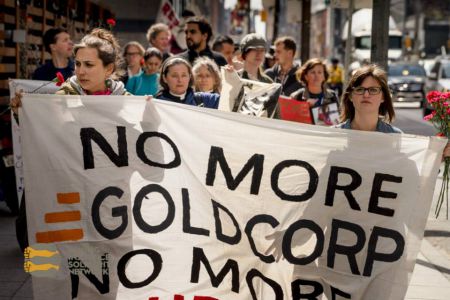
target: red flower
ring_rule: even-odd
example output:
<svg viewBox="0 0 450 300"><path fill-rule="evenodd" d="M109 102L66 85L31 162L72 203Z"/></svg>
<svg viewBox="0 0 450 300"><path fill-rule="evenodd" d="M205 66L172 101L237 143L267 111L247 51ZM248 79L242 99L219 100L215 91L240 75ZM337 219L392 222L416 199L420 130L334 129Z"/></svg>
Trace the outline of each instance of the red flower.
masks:
<svg viewBox="0 0 450 300"><path fill-rule="evenodd" d="M426 97L428 102L428 103L433 104L431 103L438 102L440 100L441 94L439 91L432 91L428 93Z"/></svg>
<svg viewBox="0 0 450 300"><path fill-rule="evenodd" d="M435 115L436 114L433 110L433 113L430 114L423 117L425 118L422 118L426 121L430 121Z"/></svg>
<svg viewBox="0 0 450 300"><path fill-rule="evenodd" d="M441 137L445 137L445 134L441 132L440 132L436 134L436 136Z"/></svg>
<svg viewBox="0 0 450 300"><path fill-rule="evenodd" d="M115 27L116 25L116 21L114 19L110 18L108 19L106 20L108 21L106 21L109 26L111 27Z"/></svg>
<svg viewBox="0 0 450 300"><path fill-rule="evenodd" d="M55 82L56 82L56 86L61 86L65 81L64 77L61 72L57 72L56 74L56 78L52 81Z"/></svg>

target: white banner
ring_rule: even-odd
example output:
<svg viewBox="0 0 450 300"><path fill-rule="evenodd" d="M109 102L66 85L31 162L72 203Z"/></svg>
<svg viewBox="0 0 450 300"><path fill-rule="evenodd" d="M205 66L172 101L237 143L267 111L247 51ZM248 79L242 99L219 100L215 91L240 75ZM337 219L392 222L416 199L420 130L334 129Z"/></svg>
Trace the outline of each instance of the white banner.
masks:
<svg viewBox="0 0 450 300"><path fill-rule="evenodd" d="M28 271L33 274L34 299L280 299L299 299L309 295L324 299L403 299L420 245L445 141L438 138L396 134L371 133L330 128L253 117L155 100L147 103L144 97L120 96L56 96L25 95L20 113L27 198L28 225L30 244L40 249L47 248L60 258L49 261L47 255L39 261L27 262Z"/></svg>
<svg viewBox="0 0 450 300"><path fill-rule="evenodd" d="M36 80L14 79L10 79L9 82L10 98L14 98L16 91L22 91L25 93L50 94L54 94L59 88L55 82L41 81ZM20 204L24 188L23 165L22 158L21 143L21 139L19 126L13 116L11 116L11 122L13 142L14 156L14 161L16 181L16 186L19 203Z"/></svg>

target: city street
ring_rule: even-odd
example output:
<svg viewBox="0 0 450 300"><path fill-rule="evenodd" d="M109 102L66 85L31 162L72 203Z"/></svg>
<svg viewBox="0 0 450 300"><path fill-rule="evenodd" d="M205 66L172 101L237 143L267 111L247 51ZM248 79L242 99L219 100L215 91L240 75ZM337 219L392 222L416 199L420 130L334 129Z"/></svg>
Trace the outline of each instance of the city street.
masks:
<svg viewBox="0 0 450 300"><path fill-rule="evenodd" d="M435 135L436 131L432 124L423 120L422 109L420 108L410 108L413 106L417 106L415 102L410 104L400 104L402 105L395 104L396 119L393 124L405 132L405 133L429 136Z"/></svg>

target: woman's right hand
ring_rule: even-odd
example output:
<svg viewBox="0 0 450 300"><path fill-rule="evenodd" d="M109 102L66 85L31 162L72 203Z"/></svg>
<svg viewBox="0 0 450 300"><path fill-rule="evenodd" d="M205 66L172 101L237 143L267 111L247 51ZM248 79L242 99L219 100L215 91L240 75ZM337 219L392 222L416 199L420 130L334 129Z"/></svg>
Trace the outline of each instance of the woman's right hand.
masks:
<svg viewBox="0 0 450 300"><path fill-rule="evenodd" d="M22 105L21 98L22 100L23 90L19 90L21 91L16 91L15 96L15 97L11 99L10 104L11 109L13 112L13 113L17 115L18 114L18 110Z"/></svg>

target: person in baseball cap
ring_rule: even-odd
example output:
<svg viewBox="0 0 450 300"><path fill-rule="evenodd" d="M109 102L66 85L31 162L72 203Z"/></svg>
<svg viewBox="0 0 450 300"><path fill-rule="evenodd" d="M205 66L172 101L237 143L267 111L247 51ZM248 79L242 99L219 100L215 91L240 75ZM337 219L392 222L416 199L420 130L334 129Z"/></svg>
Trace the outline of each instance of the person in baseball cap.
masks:
<svg viewBox="0 0 450 300"><path fill-rule="evenodd" d="M267 42L265 38L260 34L255 33L251 33L244 36L244 37L241 41L240 46L242 55L245 56L247 51L254 49L264 49L264 54L267 47Z"/></svg>
<svg viewBox="0 0 450 300"><path fill-rule="evenodd" d="M240 44L241 54L242 58L244 61L244 68L238 73L242 78L247 79L269 83L274 82L267 76L262 72L261 67L264 62L267 45L266 39L262 35L254 33L250 33L243 37Z"/></svg>

